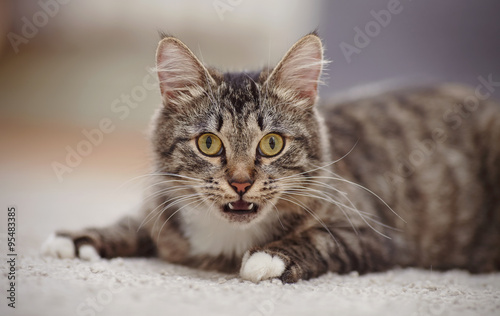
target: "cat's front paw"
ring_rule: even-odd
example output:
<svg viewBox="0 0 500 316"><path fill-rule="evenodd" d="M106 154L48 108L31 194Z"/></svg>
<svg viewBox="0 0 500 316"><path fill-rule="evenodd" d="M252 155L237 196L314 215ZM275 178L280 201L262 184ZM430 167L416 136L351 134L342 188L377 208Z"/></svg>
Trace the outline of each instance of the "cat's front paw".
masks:
<svg viewBox="0 0 500 316"><path fill-rule="evenodd" d="M80 259L91 261L98 260L100 257L97 251L93 246L89 245L83 245L79 247L77 252L74 241L70 238L56 235L57 234L53 234L41 245L41 254L45 256L55 257L62 259L71 259L77 257L82 258Z"/></svg>
<svg viewBox="0 0 500 316"><path fill-rule="evenodd" d="M274 278L278 278L282 276L286 270L286 266L284 260L278 256L269 254L263 251L258 251L251 254L248 250L244 256L242 260L242 265L240 271L240 275L243 279L251 281L257 283L263 280Z"/></svg>
<svg viewBox="0 0 500 316"><path fill-rule="evenodd" d="M70 259L75 258L76 253L75 250L75 246L73 242L70 238L58 236L52 233L47 239L41 246L41 254L45 256L49 256L58 258L63 259Z"/></svg>

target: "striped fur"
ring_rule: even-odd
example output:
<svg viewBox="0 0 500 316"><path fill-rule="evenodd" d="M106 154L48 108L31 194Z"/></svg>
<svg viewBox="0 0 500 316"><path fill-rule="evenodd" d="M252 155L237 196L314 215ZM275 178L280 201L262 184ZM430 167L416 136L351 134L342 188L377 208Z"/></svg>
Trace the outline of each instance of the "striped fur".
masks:
<svg viewBox="0 0 500 316"><path fill-rule="evenodd" d="M102 257L156 255L168 261L199 268L231 272L239 271L243 257L242 276L253 281L276 277L287 283L318 276L329 271L340 273L381 271L396 266L409 266L438 269L460 268L475 272L500 270L500 106L487 99L478 99L474 107L464 105L475 91L459 85L441 85L423 88L403 89L335 103L325 102L316 106L317 87L324 62L321 42L316 34L309 34L297 42L275 68L253 73L222 73L206 67L177 38L165 37L160 44L157 56L163 105L155 115L151 136L154 164L141 215L107 228L58 233L74 240L76 248L86 243L94 246ZM224 146L220 156L209 157L197 150L197 137L206 132L218 135ZM280 134L285 140L285 148L275 157L265 157L258 150L260 139L270 132ZM227 205L240 199L255 207L251 213L228 212ZM250 189L241 195L232 187L231 181L250 181ZM257 275L267 265L270 269Z"/></svg>

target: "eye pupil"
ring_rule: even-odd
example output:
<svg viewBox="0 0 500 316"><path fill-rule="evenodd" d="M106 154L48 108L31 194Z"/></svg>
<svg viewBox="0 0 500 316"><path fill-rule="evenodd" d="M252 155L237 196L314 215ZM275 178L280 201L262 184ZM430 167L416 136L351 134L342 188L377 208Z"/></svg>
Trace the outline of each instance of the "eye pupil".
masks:
<svg viewBox="0 0 500 316"><path fill-rule="evenodd" d="M202 153L208 156L219 156L222 152L223 145L221 139L220 141L219 137L213 134L209 133L205 133L198 137L197 143L198 147L198 148L201 152Z"/></svg>
<svg viewBox="0 0 500 316"><path fill-rule="evenodd" d="M270 137L269 142L269 144L270 148L274 150L276 146L276 142L274 137Z"/></svg>
<svg viewBox="0 0 500 316"><path fill-rule="evenodd" d="M279 154L284 147L285 140L281 135L274 133L269 133L262 138L259 144L259 146L258 150L261 156L268 157L273 157Z"/></svg>

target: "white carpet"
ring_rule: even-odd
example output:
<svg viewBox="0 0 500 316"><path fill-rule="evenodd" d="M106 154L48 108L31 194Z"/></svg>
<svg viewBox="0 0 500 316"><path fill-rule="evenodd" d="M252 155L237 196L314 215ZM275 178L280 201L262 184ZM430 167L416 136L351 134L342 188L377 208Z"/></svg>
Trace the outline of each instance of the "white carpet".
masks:
<svg viewBox="0 0 500 316"><path fill-rule="evenodd" d="M419 315L500 315L500 274L473 276L461 271L454 271L443 273L410 269L360 276L353 274L345 276L331 274L309 281L302 281L297 284L285 285L278 281L268 281L257 284L241 281L237 276L197 271L173 265L153 259L123 259L103 260L91 263L73 260L42 259L34 254L22 256L20 260L17 315L225 315ZM7 310L4 304L0 310ZM11 311L6 315L15 315Z"/></svg>

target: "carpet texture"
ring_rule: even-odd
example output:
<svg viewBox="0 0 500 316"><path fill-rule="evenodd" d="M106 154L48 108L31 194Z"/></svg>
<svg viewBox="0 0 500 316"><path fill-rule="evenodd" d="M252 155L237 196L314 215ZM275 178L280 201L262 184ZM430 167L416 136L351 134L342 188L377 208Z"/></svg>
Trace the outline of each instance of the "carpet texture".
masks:
<svg viewBox="0 0 500 316"><path fill-rule="evenodd" d="M8 310L3 303L1 315L225 315L416 315L500 315L500 274L472 276L462 271L438 272L408 269L359 276L355 273L343 276L329 274L313 280L284 285L276 280L256 284L240 280L237 276L199 271L169 264L156 259L125 259L119 258L94 262L84 262L77 260L60 260L40 257L36 253L21 256L18 274L20 281L16 313Z"/></svg>

